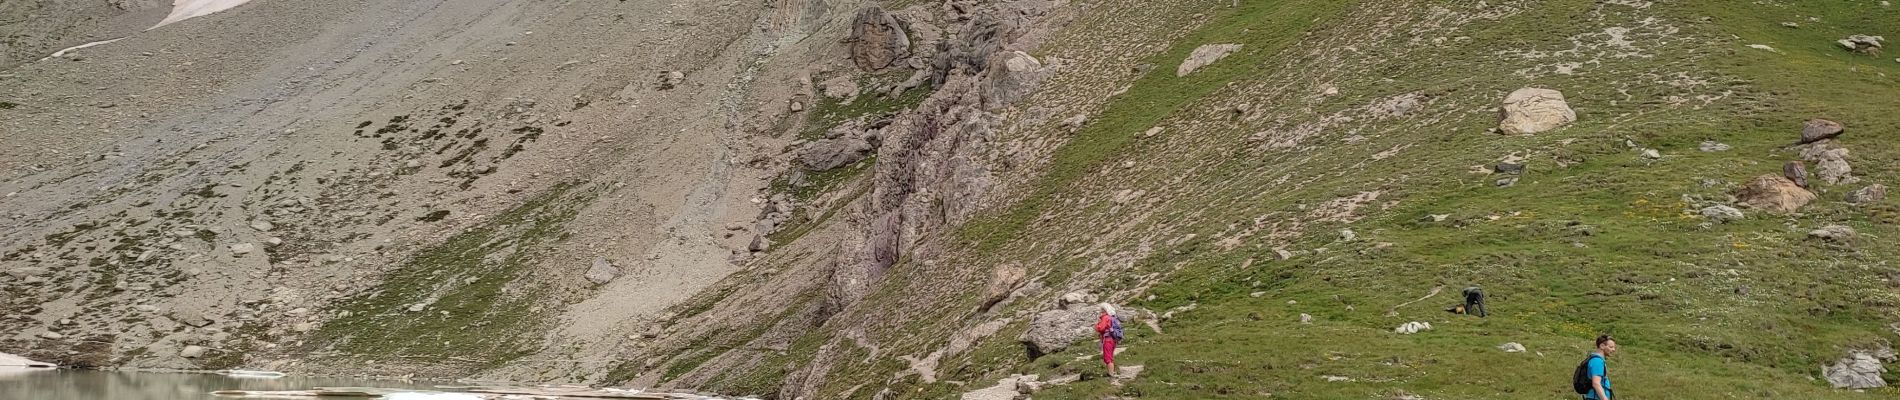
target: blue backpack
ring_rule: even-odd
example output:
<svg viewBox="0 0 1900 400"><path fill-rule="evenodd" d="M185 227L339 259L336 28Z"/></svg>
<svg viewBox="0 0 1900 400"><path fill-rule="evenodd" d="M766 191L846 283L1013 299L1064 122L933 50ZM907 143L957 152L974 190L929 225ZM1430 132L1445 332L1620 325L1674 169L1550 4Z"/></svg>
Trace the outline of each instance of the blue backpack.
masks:
<svg viewBox="0 0 1900 400"><path fill-rule="evenodd" d="M1111 323L1107 333L1108 336L1119 342L1124 338L1124 333L1123 328L1118 318L1111 316Z"/></svg>

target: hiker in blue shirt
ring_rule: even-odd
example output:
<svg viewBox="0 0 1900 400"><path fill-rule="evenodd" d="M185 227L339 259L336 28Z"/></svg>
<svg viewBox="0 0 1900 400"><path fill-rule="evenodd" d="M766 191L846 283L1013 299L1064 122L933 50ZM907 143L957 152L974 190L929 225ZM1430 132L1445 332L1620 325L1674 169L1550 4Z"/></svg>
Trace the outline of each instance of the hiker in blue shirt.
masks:
<svg viewBox="0 0 1900 400"><path fill-rule="evenodd" d="M1606 359L1617 351L1617 343L1608 335L1601 335L1595 339L1596 349L1591 355L1587 362L1587 372L1590 383L1590 392L1584 394L1582 398L1592 400L1614 400L1613 392L1610 379L1607 374Z"/></svg>

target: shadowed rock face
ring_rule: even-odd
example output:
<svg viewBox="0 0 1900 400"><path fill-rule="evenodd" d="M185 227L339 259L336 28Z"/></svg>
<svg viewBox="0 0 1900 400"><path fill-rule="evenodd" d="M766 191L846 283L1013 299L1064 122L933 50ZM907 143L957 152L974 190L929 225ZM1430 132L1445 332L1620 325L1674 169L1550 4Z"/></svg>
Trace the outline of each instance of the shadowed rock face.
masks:
<svg viewBox="0 0 1900 400"><path fill-rule="evenodd" d="M896 62L909 57L911 44L908 35L897 19L878 7L869 7L860 11L854 19L850 38L851 44L849 49L852 59L859 68L868 71L877 71L891 66Z"/></svg>

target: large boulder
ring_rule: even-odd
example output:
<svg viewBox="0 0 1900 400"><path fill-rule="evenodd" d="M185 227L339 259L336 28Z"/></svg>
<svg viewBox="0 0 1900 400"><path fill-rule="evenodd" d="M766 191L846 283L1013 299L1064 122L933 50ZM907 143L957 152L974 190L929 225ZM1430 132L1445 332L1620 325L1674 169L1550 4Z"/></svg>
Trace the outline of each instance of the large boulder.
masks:
<svg viewBox="0 0 1900 400"><path fill-rule="evenodd" d="M1767 174L1753 178L1734 193L1741 204L1755 209L1776 213L1791 213L1813 201L1816 195L1784 177L1772 174Z"/></svg>
<svg viewBox="0 0 1900 400"><path fill-rule="evenodd" d="M1895 354L1893 349L1884 347L1876 350L1853 350L1846 356L1832 364L1823 367L1823 374L1832 387L1839 389L1870 389L1884 387L1888 385L1882 376L1887 371L1883 363L1895 360Z"/></svg>
<svg viewBox="0 0 1900 400"><path fill-rule="evenodd" d="M1061 351L1076 342L1095 338L1094 325L1100 312L1097 308L1085 306L1074 306L1066 308L1044 311L1036 315L1031 321L1028 329L1019 340L1025 344L1032 358Z"/></svg>
<svg viewBox="0 0 1900 400"><path fill-rule="evenodd" d="M1574 111L1568 106L1563 94L1556 90L1537 88L1521 88L1508 95L1501 105L1499 129L1506 134L1533 134L1551 130L1575 121L1577 117Z"/></svg>
<svg viewBox="0 0 1900 400"><path fill-rule="evenodd" d="M1029 54L1019 51L1010 51L991 58L990 65L986 68L991 78L983 81L982 94L988 108L994 109L1006 106L1029 96L1047 75L1041 62Z"/></svg>
<svg viewBox="0 0 1900 400"><path fill-rule="evenodd" d="M1184 77L1201 68L1223 59L1233 52L1242 48L1242 44L1205 44L1196 48L1177 68L1176 77Z"/></svg>
<svg viewBox="0 0 1900 400"><path fill-rule="evenodd" d="M1799 143L1805 144L1836 137L1844 133L1844 125L1837 122L1824 119L1812 119L1804 123Z"/></svg>
<svg viewBox="0 0 1900 400"><path fill-rule="evenodd" d="M799 160L807 168L813 171L822 171L829 170L852 164L867 157L873 146L865 138L847 137L824 139L809 143L802 149L799 155Z"/></svg>
<svg viewBox="0 0 1900 400"><path fill-rule="evenodd" d="M853 21L851 34L848 39L850 57L858 67L866 71L877 71L890 66L894 63L910 56L911 42L906 32L898 20L880 8L873 6L860 10Z"/></svg>

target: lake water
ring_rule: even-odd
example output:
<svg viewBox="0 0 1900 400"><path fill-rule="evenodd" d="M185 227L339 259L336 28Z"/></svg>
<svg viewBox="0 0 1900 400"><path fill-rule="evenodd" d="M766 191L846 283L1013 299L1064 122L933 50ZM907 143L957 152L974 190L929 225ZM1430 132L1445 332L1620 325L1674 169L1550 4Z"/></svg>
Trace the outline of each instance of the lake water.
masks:
<svg viewBox="0 0 1900 400"><path fill-rule="evenodd" d="M175 400L231 399L208 394L217 390L306 390L315 387L367 387L429 389L434 385L447 383L365 380L342 378L325 378L290 376L276 379L243 379L211 374L201 374L64 370L0 370L0 399L9 400Z"/></svg>

